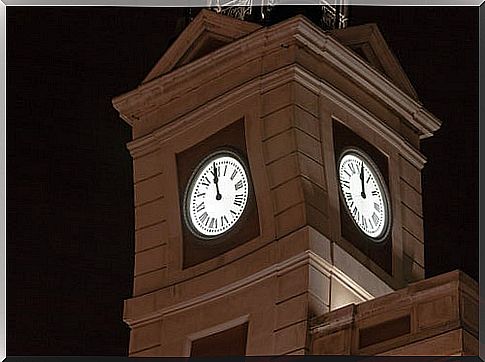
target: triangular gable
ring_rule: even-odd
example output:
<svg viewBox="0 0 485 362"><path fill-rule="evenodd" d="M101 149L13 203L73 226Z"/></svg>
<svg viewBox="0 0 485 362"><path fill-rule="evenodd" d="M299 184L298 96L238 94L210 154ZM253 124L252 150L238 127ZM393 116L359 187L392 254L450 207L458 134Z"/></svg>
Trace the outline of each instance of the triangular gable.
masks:
<svg viewBox="0 0 485 362"><path fill-rule="evenodd" d="M372 66L390 79L397 86L408 95L417 100L418 98L416 91L396 58L390 49L378 28L376 24L366 24L359 26L353 26L348 28L331 31L330 34L336 38L340 42L351 49Z"/></svg>
<svg viewBox="0 0 485 362"><path fill-rule="evenodd" d="M221 47L247 35L260 28L261 25L256 24L221 15L209 10L203 9L181 34L149 73L142 83L145 83L171 71L172 70L195 60Z"/></svg>

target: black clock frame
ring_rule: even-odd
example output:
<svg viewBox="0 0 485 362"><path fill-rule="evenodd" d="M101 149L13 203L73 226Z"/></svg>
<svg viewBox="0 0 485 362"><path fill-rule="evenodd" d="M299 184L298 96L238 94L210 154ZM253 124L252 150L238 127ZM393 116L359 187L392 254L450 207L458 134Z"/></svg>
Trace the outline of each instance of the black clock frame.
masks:
<svg viewBox="0 0 485 362"><path fill-rule="evenodd" d="M392 210L390 194L388 190L386 182L377 165L368 154L358 147L356 146L349 146L351 147L346 147L342 150L337 163L337 170L339 170L341 161L344 156L348 154L356 154L362 158L370 165L380 184L385 199L384 202L385 211L387 216L383 233L377 238L372 237L364 233L351 215L351 212L346 203L340 183L340 179L339 172L336 173L339 180L339 192L340 200L344 207L349 217L354 224L355 228L359 231L363 238L367 238L373 242L379 244L387 241L389 233L392 228Z"/></svg>
<svg viewBox="0 0 485 362"><path fill-rule="evenodd" d="M176 154L179 199L182 234L182 269L188 268L209 260L221 255L236 247L256 238L260 235L260 229L258 209L256 201L255 191L247 156L245 129L245 119L241 118L223 128L217 132L186 149ZM220 150L230 150L235 153L243 160L242 164L246 166L248 182L251 186L248 193L248 199L244 213L233 228L209 241L193 234L184 221L185 207L185 193L191 177L204 158Z"/></svg>
<svg viewBox="0 0 485 362"><path fill-rule="evenodd" d="M384 239L378 243L373 241L370 237L366 236L355 223L346 210L346 204L339 195L341 240L339 243L349 253L354 254L356 249L366 257L374 262L378 266L388 274L392 276L393 255L392 230L392 222L389 226L389 231ZM371 158L382 176L386 189L389 193L389 206L391 207L393 202L389 186L389 172L388 157L369 142L342 123L338 119L333 119L333 136L335 160L338 161L343 151L348 148L357 148L361 150ZM338 176L338 162L335 162L335 167L336 173ZM339 189L341 185L336 185Z"/></svg>
<svg viewBox="0 0 485 362"><path fill-rule="evenodd" d="M244 223L247 216L247 212L249 207L248 203L253 190L252 182L250 177L249 168L246 158L235 149L225 146L216 149L211 153L206 156L200 161L189 179L185 188L183 203L184 212L183 213L183 219L185 224L192 233L198 240L196 242L205 246L215 245L223 241L223 236L229 233L240 224ZM188 214L188 206L187 202L193 188L193 182L200 171L209 160L221 155L226 155L234 158L238 160L246 173L248 188L248 194L246 204L243 212L234 225L222 233L212 236L203 234L196 230L193 225Z"/></svg>

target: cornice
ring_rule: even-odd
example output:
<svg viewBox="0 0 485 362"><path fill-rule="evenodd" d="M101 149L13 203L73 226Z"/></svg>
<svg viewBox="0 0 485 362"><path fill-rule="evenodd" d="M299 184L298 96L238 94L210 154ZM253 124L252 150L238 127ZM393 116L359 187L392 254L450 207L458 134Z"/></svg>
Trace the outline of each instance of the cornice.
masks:
<svg viewBox="0 0 485 362"><path fill-rule="evenodd" d="M267 75L254 79L235 89L211 101L191 112L176 119L168 124L161 127L150 134L130 142L127 146L134 158L152 151L159 147L158 145L178 136L190 128L197 128L203 123L205 118L221 112L242 100L260 93L264 93L283 84L293 81L298 82L321 96L326 98L339 105L355 116L365 121L370 128L388 139L410 163L421 169L426 162L426 158L403 138L385 123L366 110L360 105L328 83L318 78L314 75L296 64L292 64Z"/></svg>
<svg viewBox="0 0 485 362"><path fill-rule="evenodd" d="M302 16L298 16L274 26L260 29L193 62L174 70L167 74L143 84L136 89L113 99L113 105L119 111L122 118L131 124L139 118L136 112L142 113L146 110L151 110L177 97L183 96L188 90L188 83L193 87L235 68L239 64L264 56L280 46L297 43L306 47L330 64L339 72L344 74L358 86L366 90L401 116L419 131L422 139L431 136L441 125L440 121L424 108L421 103L416 101L400 89L379 72L358 57L332 37L319 29Z"/></svg>
<svg viewBox="0 0 485 362"><path fill-rule="evenodd" d="M136 318L129 318L125 317L124 321L132 327L148 324L167 316L182 312L187 309L200 306L206 303L222 298L258 283L272 277L283 275L293 270L305 265L311 265L328 277L334 276L346 287L358 295L365 301L375 298L363 288L354 282L342 272L336 268L330 263L309 249L282 262L273 265L238 281L227 285L223 287L185 301L168 306Z"/></svg>

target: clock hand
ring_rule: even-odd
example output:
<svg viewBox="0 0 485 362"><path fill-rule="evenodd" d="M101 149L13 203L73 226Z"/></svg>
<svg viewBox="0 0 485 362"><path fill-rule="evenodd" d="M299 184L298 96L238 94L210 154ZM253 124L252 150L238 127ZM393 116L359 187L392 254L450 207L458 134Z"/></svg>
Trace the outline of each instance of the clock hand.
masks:
<svg viewBox="0 0 485 362"><path fill-rule="evenodd" d="M363 164L363 160L361 163L361 167L360 176L362 188L361 194L362 198L366 198L364 182L364 175Z"/></svg>
<svg viewBox="0 0 485 362"><path fill-rule="evenodd" d="M222 196L219 191L218 183L218 179L216 167L215 162L213 164L213 173L212 171L214 178L214 182L216 186L216 190L217 192L216 196L216 200L220 200L222 197Z"/></svg>

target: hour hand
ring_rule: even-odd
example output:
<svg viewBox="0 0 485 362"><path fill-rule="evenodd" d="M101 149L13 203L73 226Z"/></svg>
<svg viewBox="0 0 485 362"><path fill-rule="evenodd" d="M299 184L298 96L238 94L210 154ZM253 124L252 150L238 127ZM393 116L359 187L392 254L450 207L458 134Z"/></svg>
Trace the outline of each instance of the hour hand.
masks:
<svg viewBox="0 0 485 362"><path fill-rule="evenodd" d="M214 181L216 188L217 193L216 196L216 200L220 200L222 197L222 196L219 191L218 183L218 179L216 165L214 161L213 166L213 170L212 172L214 177Z"/></svg>
<svg viewBox="0 0 485 362"><path fill-rule="evenodd" d="M214 177L214 182L216 183L218 182L218 178L216 168L215 161L213 164L213 168L211 172Z"/></svg>

